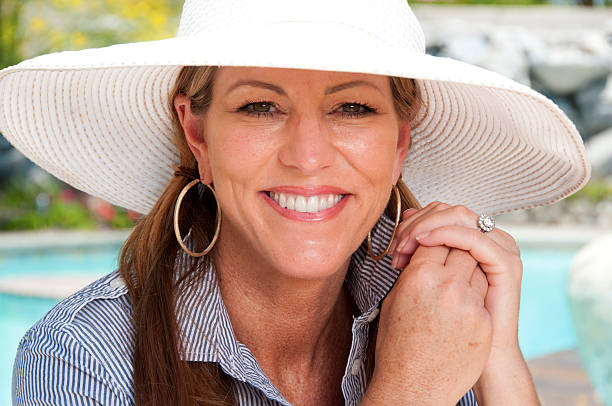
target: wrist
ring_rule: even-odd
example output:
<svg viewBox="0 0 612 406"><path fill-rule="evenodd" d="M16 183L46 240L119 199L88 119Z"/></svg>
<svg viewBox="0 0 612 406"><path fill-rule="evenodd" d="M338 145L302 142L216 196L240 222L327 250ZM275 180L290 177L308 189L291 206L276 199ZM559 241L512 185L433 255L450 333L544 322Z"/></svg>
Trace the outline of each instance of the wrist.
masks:
<svg viewBox="0 0 612 406"><path fill-rule="evenodd" d="M398 379L398 376L390 376L388 377L377 375L375 371L367 387L361 406L381 406L385 405L411 406L415 405L432 406L441 406L456 405L456 400L445 399L450 392L446 390L440 391L440 385L436 386L432 380L426 380L426 384L414 380L414 376L410 379Z"/></svg>
<svg viewBox="0 0 612 406"><path fill-rule="evenodd" d="M497 404L500 399L506 399L508 405L539 405L537 394L530 372L518 345L514 347L501 348L492 347L489 359L481 375L473 387L478 403L481 405Z"/></svg>

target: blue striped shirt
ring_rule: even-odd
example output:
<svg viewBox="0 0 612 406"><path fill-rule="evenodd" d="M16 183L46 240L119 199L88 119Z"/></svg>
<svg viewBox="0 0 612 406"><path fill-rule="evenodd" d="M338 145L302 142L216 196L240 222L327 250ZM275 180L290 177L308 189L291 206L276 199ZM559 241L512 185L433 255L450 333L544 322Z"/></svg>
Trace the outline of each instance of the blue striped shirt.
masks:
<svg viewBox="0 0 612 406"><path fill-rule="evenodd" d="M128 290L116 270L59 303L27 332L21 341L18 349L13 372L13 405L134 405L133 380L133 349L135 334L132 323L133 312ZM212 267L200 270L205 273L203 283L188 285L177 301L177 316L182 341L182 359L187 361L216 362L233 380L233 391L238 405L290 405L260 367L250 349L236 339L218 287L216 274ZM354 319L352 327L352 343L341 386L346 405L359 405L366 388L364 361L370 322L376 318L381 300L392 286L400 271L391 267L389 256L377 262L371 259L364 244L353 254L345 282L361 314ZM382 251L391 234L393 223L384 215L373 231L373 246L377 253ZM459 401L458 406L477 406L472 389ZM177 270L185 269L192 259L181 251L177 259Z"/></svg>

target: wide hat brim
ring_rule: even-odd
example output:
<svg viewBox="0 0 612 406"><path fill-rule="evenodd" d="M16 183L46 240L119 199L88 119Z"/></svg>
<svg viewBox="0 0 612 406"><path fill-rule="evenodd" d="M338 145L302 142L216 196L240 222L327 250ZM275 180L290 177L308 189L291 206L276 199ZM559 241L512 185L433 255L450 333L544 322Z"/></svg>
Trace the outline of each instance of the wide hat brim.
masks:
<svg viewBox="0 0 612 406"><path fill-rule="evenodd" d="M174 148L168 97L180 68L187 65L252 66L368 73L416 79L425 102L411 133L412 143L402 171L404 181L423 205L435 200L464 205L477 212L493 214L548 204L560 200L581 188L589 180L590 172L581 137L572 122L551 100L529 88L497 73L456 60L407 51L357 29L336 24L286 22L258 26L256 37L274 39L261 45L252 42L253 32L249 28L209 31L204 34L40 56L0 71L0 131L15 147L36 164L72 186L117 205L143 213L148 212L166 187L173 172L170 165L178 163L178 151Z"/></svg>

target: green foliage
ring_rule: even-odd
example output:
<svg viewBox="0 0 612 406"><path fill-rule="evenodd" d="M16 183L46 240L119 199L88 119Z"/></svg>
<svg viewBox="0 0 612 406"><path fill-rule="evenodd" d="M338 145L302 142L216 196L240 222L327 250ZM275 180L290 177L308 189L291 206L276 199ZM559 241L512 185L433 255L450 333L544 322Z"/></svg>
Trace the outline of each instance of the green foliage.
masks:
<svg viewBox="0 0 612 406"><path fill-rule="evenodd" d="M21 0L0 0L0 69L18 62L21 58L19 46L21 42L21 36L19 28L19 24L24 2Z"/></svg>
<svg viewBox="0 0 612 406"><path fill-rule="evenodd" d="M183 0L0 0L0 68L15 64L24 59L51 52L106 46L118 43L161 39L174 36L177 27Z"/></svg>
<svg viewBox="0 0 612 406"><path fill-rule="evenodd" d="M594 203L598 203L605 200L612 200L612 186L610 183L603 180L596 179L592 179L580 190L576 193L568 197L568 200L581 200L579 199L587 200Z"/></svg>
<svg viewBox="0 0 612 406"><path fill-rule="evenodd" d="M69 191L73 193L71 189L67 189L62 183L56 180L51 180L42 184L38 184L21 180L12 180L0 193L0 230L32 230L48 228L77 229L93 229L101 227L124 228L132 227L134 223L129 217L125 210L113 207L112 218L104 220L96 213L89 210L84 201L89 198L84 194L82 199L74 198L70 199L62 198L62 192Z"/></svg>

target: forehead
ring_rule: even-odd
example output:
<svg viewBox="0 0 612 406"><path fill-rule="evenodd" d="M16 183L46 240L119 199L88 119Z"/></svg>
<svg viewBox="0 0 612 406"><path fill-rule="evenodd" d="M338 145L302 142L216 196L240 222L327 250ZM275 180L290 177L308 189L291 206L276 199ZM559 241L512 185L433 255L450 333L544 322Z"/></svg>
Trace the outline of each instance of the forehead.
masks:
<svg viewBox="0 0 612 406"><path fill-rule="evenodd" d="M240 81L259 81L278 85L279 87L296 86L308 87L309 89L316 90L325 89L335 85L351 82L363 82L371 84L377 87L380 91L385 92L390 91L390 82L387 76L362 73L327 71L300 69L276 68L250 67L221 67L217 72L215 79L215 86L222 89L231 87Z"/></svg>

